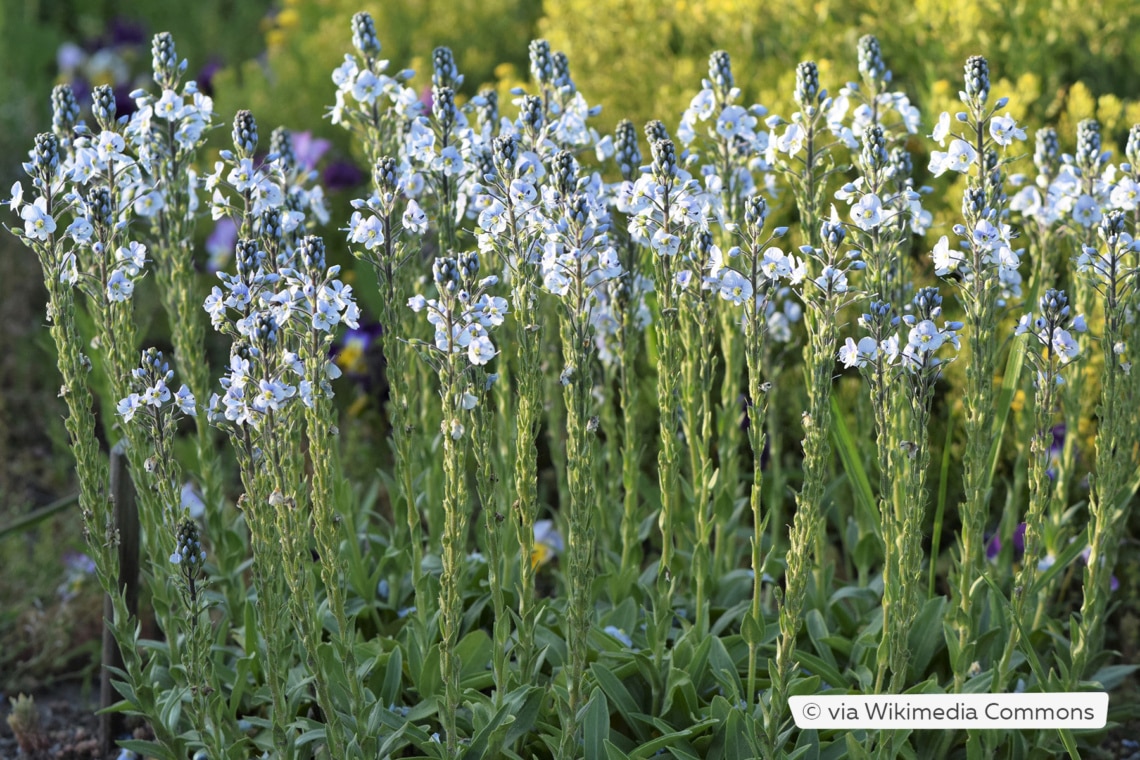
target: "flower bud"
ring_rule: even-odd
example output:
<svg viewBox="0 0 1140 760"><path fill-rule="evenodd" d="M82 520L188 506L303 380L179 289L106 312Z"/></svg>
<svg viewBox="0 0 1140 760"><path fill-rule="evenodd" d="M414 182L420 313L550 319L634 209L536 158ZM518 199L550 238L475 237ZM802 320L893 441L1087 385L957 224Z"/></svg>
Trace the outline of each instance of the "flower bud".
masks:
<svg viewBox="0 0 1140 760"><path fill-rule="evenodd" d="M669 139L660 139L652 144L653 164L653 171L659 183L668 184L675 177L677 165L676 161L675 144Z"/></svg>
<svg viewBox="0 0 1140 760"><path fill-rule="evenodd" d="M155 35L152 41L152 64L154 81L164 89L173 89L176 83L179 67L174 41L172 35L166 31Z"/></svg>
<svg viewBox="0 0 1140 760"><path fill-rule="evenodd" d="M913 161L910 152L903 146L894 147L890 152L888 162L888 176L900 185L904 185L909 180L913 177Z"/></svg>
<svg viewBox="0 0 1140 760"><path fill-rule="evenodd" d="M67 137L75 127L79 116L80 110L78 102L70 85L66 84L61 84L54 87L51 94L52 117L53 131L61 137Z"/></svg>
<svg viewBox="0 0 1140 760"><path fill-rule="evenodd" d="M457 114L454 90L448 86L432 86L432 112L435 119L440 125L444 132L448 132L455 122Z"/></svg>
<svg viewBox="0 0 1140 760"><path fill-rule="evenodd" d="M55 134L47 133L40 133L35 139L32 160L32 164L35 175L51 177L59 167L59 141Z"/></svg>
<svg viewBox="0 0 1140 760"><path fill-rule="evenodd" d="M569 63L567 55L562 52L555 52L552 57L553 72L552 79L552 84L557 91L564 96L569 96L574 94L576 87L570 75Z"/></svg>
<svg viewBox="0 0 1140 760"><path fill-rule="evenodd" d="M938 316L941 312L942 298L937 288L933 287L925 287L918 290L912 300L912 301L918 320L930 320Z"/></svg>
<svg viewBox="0 0 1140 760"><path fill-rule="evenodd" d="M480 268L480 261L478 252L473 251L464 253L459 256L458 264L461 276L464 282L473 283L478 279L478 275Z"/></svg>
<svg viewBox="0 0 1140 760"><path fill-rule="evenodd" d="M967 61L965 67L965 91L970 103L978 107L983 106L987 100L990 88L990 82L988 62L983 56L972 56Z"/></svg>
<svg viewBox="0 0 1140 760"><path fill-rule="evenodd" d="M768 212L768 207L765 199L759 195L753 195L746 200L745 211L745 223L749 232L754 238L758 236L766 221L766 217Z"/></svg>
<svg viewBox="0 0 1140 760"><path fill-rule="evenodd" d="M391 194L396 192L399 178L399 166L397 160L389 155L379 158L374 167L372 180L375 186L382 194Z"/></svg>
<svg viewBox="0 0 1140 760"><path fill-rule="evenodd" d="M553 62L549 43L543 39L538 39L530 41L529 48L530 71L537 84L542 87L550 83L553 76Z"/></svg>
<svg viewBox="0 0 1140 760"><path fill-rule="evenodd" d="M280 242L283 236L281 209L276 208L266 207L262 212L257 223L257 228L259 236L272 240Z"/></svg>
<svg viewBox="0 0 1140 760"><path fill-rule="evenodd" d="M520 118L523 126L530 135L535 135L542 129L544 122L542 98L535 96L524 96L520 111Z"/></svg>
<svg viewBox="0 0 1140 760"><path fill-rule="evenodd" d="M1057 166L1057 159L1059 155L1059 141L1056 131L1051 127L1045 127L1037 131L1035 135L1035 143L1034 162L1040 174L1049 178L1055 177Z"/></svg>
<svg viewBox="0 0 1140 760"><path fill-rule="evenodd" d="M886 142L883 131L882 126L878 124L872 124L865 129L861 153L861 159L864 171L871 175L875 176L886 167L889 159L886 147Z"/></svg>
<svg viewBox="0 0 1140 760"><path fill-rule="evenodd" d="M554 177L554 186L563 197L567 197L575 190L577 183L577 162L569 151L564 150L558 152L552 160L551 170Z"/></svg>
<svg viewBox="0 0 1140 760"><path fill-rule="evenodd" d="M1134 124L1130 129L1126 144L1125 155L1132 167L1133 176L1140 174L1140 124Z"/></svg>
<svg viewBox="0 0 1140 760"><path fill-rule="evenodd" d="M235 260L237 272L244 282L250 283L264 260L264 254L259 248L257 241L252 239L240 239L235 246Z"/></svg>
<svg viewBox="0 0 1140 760"><path fill-rule="evenodd" d="M322 237L314 235L307 235L302 240L298 248L298 255L303 267L313 273L323 273L326 267L325 247Z"/></svg>
<svg viewBox="0 0 1140 760"><path fill-rule="evenodd" d="M632 180L636 171L642 160L639 148L636 130L632 122L628 120L623 120L617 124L614 137L615 149L615 155L624 180Z"/></svg>
<svg viewBox="0 0 1140 760"><path fill-rule="evenodd" d="M441 46L434 49L432 58L433 66L432 87L444 87L453 88L457 86L460 80L458 70L453 53L449 48Z"/></svg>
<svg viewBox="0 0 1140 760"><path fill-rule="evenodd" d="M351 23L353 45L360 54L366 57L376 57L380 52L381 46L376 34L375 25L371 15L365 12L358 12L353 17Z"/></svg>
<svg viewBox="0 0 1140 760"><path fill-rule="evenodd" d="M646 123L644 130L650 146L653 146L658 140L668 140L669 138L665 125L659 120L652 120Z"/></svg>
<svg viewBox="0 0 1140 760"><path fill-rule="evenodd" d="M1101 149L1102 144L1100 123L1093 119L1084 119L1077 125L1077 141L1075 159L1076 164L1086 176L1098 173L1100 165Z"/></svg>
<svg viewBox="0 0 1140 760"><path fill-rule="evenodd" d="M440 292L453 292L458 284L459 274L457 262L453 257L438 257L433 264L433 279Z"/></svg>
<svg viewBox="0 0 1140 760"><path fill-rule="evenodd" d="M108 230L114 225L114 208L109 188L102 186L97 186L90 191L85 200L86 214L89 220L94 224Z"/></svg>
<svg viewBox="0 0 1140 760"><path fill-rule="evenodd" d="M882 59L880 43L874 35L865 35L859 39L857 47L858 69L864 79L873 82L883 81L887 73L885 65Z"/></svg>
<svg viewBox="0 0 1140 760"><path fill-rule="evenodd" d="M490 125L493 130L497 126L499 119L499 108L498 93L493 89L487 88L480 91L478 96L481 100L477 114L478 123L482 126Z"/></svg>
<svg viewBox="0 0 1140 760"><path fill-rule="evenodd" d="M276 155L281 165L287 171L291 170L296 167L296 158L292 143L292 136L289 130L284 127L279 126L271 132L270 153Z"/></svg>
<svg viewBox="0 0 1140 760"><path fill-rule="evenodd" d="M731 67L730 55L722 49L711 53L709 60L709 79L717 89L721 92L722 96L728 93L734 87L734 79Z"/></svg>
<svg viewBox="0 0 1140 760"><path fill-rule="evenodd" d="M514 136L509 134L497 137L492 141L493 158L499 174L506 181L514 178L514 172L518 157L518 146Z"/></svg>
<svg viewBox="0 0 1140 760"><path fill-rule="evenodd" d="M819 91L819 78L817 64L813 61L800 62L796 69L795 102L804 110L815 106Z"/></svg>
<svg viewBox="0 0 1140 760"><path fill-rule="evenodd" d="M109 85L97 85L92 92L92 111L99 126L106 130L112 129L116 118L116 102L113 88Z"/></svg>
<svg viewBox="0 0 1140 760"><path fill-rule="evenodd" d="M238 158L249 158L253 156L257 147L258 139L257 124L251 112L247 110L239 110L235 115L232 132L233 144Z"/></svg>

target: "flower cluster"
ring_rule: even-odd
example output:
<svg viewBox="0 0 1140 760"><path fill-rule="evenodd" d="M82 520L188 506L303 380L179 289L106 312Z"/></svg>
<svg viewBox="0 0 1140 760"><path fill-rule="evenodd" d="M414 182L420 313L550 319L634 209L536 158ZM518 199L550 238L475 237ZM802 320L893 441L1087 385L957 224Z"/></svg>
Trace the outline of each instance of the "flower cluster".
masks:
<svg viewBox="0 0 1140 760"><path fill-rule="evenodd" d="M1084 333L1087 329L1083 315L1072 315L1068 299L1064 291L1049 289L1039 300L1039 313L1035 318L1032 313L1022 315L1015 330L1016 335L1031 334L1039 349L1028 354L1036 368L1038 385L1050 382L1061 384L1063 380L1059 373L1060 369L1078 358L1081 348L1073 333Z"/></svg>
<svg viewBox="0 0 1140 760"><path fill-rule="evenodd" d="M498 282L498 276L478 277L480 267L479 254L472 252L456 257L438 257L433 266L433 280L439 294L438 298L428 299L421 295L414 296L408 300L408 307L418 313L426 310L428 322L435 328L434 344L421 344L429 350L432 364L438 368L445 357L452 355L464 355L472 366L486 365L498 352L491 340L489 330L503 324L507 310L507 302L503 298L491 295L486 291Z"/></svg>
<svg viewBox="0 0 1140 760"><path fill-rule="evenodd" d="M160 350L150 348L143 353L140 366L133 371L129 382L132 392L117 403L116 410L124 423L129 423L140 413L160 429L179 414L190 417L196 416L196 402L188 387L184 384L173 394L168 386L175 376Z"/></svg>
<svg viewBox="0 0 1140 760"><path fill-rule="evenodd" d="M846 338L845 344L839 351L839 359L847 368L856 367L863 368L880 361L886 366L898 367L911 374L937 369L944 362L935 354L946 345L958 351L960 344L958 333L964 327L961 322L944 322L940 328L935 321L942 313L942 299L936 288L923 288L913 297L911 312L900 318L896 316L890 303L872 301L868 312L861 315L859 322L870 334L863 337L857 342L851 337Z"/></svg>

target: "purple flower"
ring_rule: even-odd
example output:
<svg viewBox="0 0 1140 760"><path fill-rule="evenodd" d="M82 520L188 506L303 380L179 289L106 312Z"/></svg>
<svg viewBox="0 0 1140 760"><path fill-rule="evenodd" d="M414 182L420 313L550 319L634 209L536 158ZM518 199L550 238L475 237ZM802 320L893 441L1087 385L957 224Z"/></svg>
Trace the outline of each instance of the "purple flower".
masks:
<svg viewBox="0 0 1140 760"><path fill-rule="evenodd" d="M122 17L117 17L110 22L107 34L106 45L111 47L124 46L140 46L147 42L147 34L142 24L134 20Z"/></svg>
<svg viewBox="0 0 1140 760"><path fill-rule="evenodd" d="M995 533L986 544L986 557L988 561L995 561L1001 551L1002 545L1000 536Z"/></svg>
<svg viewBox="0 0 1140 760"><path fill-rule="evenodd" d="M328 140L314 137L310 131L292 133L292 145L297 163L302 168L309 171L315 169L317 164L332 145Z"/></svg>
<svg viewBox="0 0 1140 760"><path fill-rule="evenodd" d="M1009 539L1013 549L1014 561L1019 560L1024 554L1025 547L1024 540L1026 529L1026 523L1022 522L1017 525L1014 530L1012 535ZM1003 546L1003 542L999 534L995 533L986 544L986 559L993 562L1001 553Z"/></svg>
<svg viewBox="0 0 1140 760"><path fill-rule="evenodd" d="M332 162L326 167L323 173L323 183L326 189L330 192L354 187L360 184L364 179L364 173L352 163L341 160Z"/></svg>
<svg viewBox="0 0 1140 760"><path fill-rule="evenodd" d="M210 256L207 265L208 271L212 273L219 271L226 266L233 254L238 236L238 230L233 220L228 217L222 217L216 224L214 230L206 240L205 247Z"/></svg>
<svg viewBox="0 0 1140 760"><path fill-rule="evenodd" d="M1019 558L1024 555L1025 547L1025 536L1027 524L1021 521L1015 529L1012 538L1012 542L1014 549L1014 554L1015 558Z"/></svg>
<svg viewBox="0 0 1140 760"><path fill-rule="evenodd" d="M210 58L207 62L201 69L195 79L201 92L209 96L214 97L213 78L222 67L222 60L215 56Z"/></svg>
<svg viewBox="0 0 1140 760"><path fill-rule="evenodd" d="M1051 480L1055 480L1057 475L1057 468L1060 463L1064 447L1066 432L1066 427L1064 423L1059 423L1052 430L1052 442L1049 451L1050 466L1046 471L1047 477Z"/></svg>

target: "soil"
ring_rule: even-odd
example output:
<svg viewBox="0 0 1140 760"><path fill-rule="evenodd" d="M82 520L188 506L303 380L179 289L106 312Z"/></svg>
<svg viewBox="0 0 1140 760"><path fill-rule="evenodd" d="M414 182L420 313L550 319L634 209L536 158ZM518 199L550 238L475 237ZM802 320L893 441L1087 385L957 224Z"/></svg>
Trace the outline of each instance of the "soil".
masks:
<svg viewBox="0 0 1140 760"><path fill-rule="evenodd" d="M7 720L12 708L10 699L16 696L0 694L0 760L118 760L121 751L116 747L110 754L100 751L99 732L99 719L94 712L98 709L97 689L89 696L84 696L84 691L78 684L69 683L58 685L33 696L39 719L39 730L32 736L23 738L26 746L22 748ZM149 738L145 729L139 729L139 738Z"/></svg>

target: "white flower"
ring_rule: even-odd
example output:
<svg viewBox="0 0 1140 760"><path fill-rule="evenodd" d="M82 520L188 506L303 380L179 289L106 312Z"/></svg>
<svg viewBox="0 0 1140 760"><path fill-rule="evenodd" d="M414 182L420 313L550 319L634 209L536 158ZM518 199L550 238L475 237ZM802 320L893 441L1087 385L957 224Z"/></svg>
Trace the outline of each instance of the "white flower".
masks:
<svg viewBox="0 0 1140 760"><path fill-rule="evenodd" d="M77 217L67 229L65 233L72 237L75 242L81 245L85 244L91 239L94 229L90 222L85 217Z"/></svg>
<svg viewBox="0 0 1140 760"><path fill-rule="evenodd" d="M795 155L803 148L803 144L806 136L802 127L797 123L793 123L788 126L784 133L777 142L777 149L781 152L790 155Z"/></svg>
<svg viewBox="0 0 1140 760"><path fill-rule="evenodd" d="M130 299L133 292L134 283L127 276L123 269L116 269L109 278L107 286L107 297L109 301L116 302L124 302Z"/></svg>
<svg viewBox="0 0 1140 760"><path fill-rule="evenodd" d="M739 305L752 296L753 290L751 282L737 271L729 269L724 271L720 278L719 287L720 296L725 300L729 301L735 305Z"/></svg>
<svg viewBox="0 0 1140 760"><path fill-rule="evenodd" d="M865 231L870 231L882 223L882 202L876 194L866 194L852 207L851 215L856 226Z"/></svg>
<svg viewBox="0 0 1140 760"><path fill-rule="evenodd" d="M769 280L777 280L783 278L790 277L792 273L792 263L788 256L779 248L773 247L765 250L763 256L760 266L761 271Z"/></svg>
<svg viewBox="0 0 1140 760"><path fill-rule="evenodd" d="M145 265L147 248L145 245L137 242L132 242L126 247L121 247L116 250L115 258L118 263L122 264L127 273L132 277L137 276Z"/></svg>
<svg viewBox="0 0 1140 760"><path fill-rule="evenodd" d="M933 131L930 137L937 142L941 146L945 147L945 141L950 132L951 120L951 116L948 112L944 112L940 115L938 123L935 126Z"/></svg>
<svg viewBox="0 0 1140 760"><path fill-rule="evenodd" d="M133 417L142 405L140 396L136 393L132 393L127 397L120 400L117 405L116 409L118 414L123 417L123 422L130 422Z"/></svg>
<svg viewBox="0 0 1140 760"><path fill-rule="evenodd" d="M174 395L175 402L184 415L193 417L196 416L196 405L194 397L187 385L183 384L180 388Z"/></svg>
<svg viewBox="0 0 1140 760"><path fill-rule="evenodd" d="M1077 200L1072 209L1072 216L1074 220L1083 226L1088 227L1098 224L1103 216L1100 206L1095 198L1088 194L1082 194Z"/></svg>
<svg viewBox="0 0 1140 760"><path fill-rule="evenodd" d="M56 230L56 223L53 217L47 213L47 202L45 198L41 197L30 204L25 205L21 210L21 217L25 223L25 234L32 239L44 241Z"/></svg>
<svg viewBox="0 0 1140 760"><path fill-rule="evenodd" d="M908 338L908 345L917 351L933 352L941 346L944 340L944 336L930 319L919 322L910 330Z"/></svg>
<svg viewBox="0 0 1140 760"><path fill-rule="evenodd" d="M181 118L184 111L183 99L172 90L166 89L161 97L153 106L155 116L168 121L173 121Z"/></svg>
<svg viewBox="0 0 1140 760"><path fill-rule="evenodd" d="M350 225L350 241L364 245L366 249L371 250L384 243L383 224L378 217L370 215L366 219L358 212L354 212Z"/></svg>
<svg viewBox="0 0 1140 760"><path fill-rule="evenodd" d="M1113 208L1128 211L1135 210L1140 202L1140 184L1125 176L1112 190L1110 196L1110 202Z"/></svg>
<svg viewBox="0 0 1140 760"><path fill-rule="evenodd" d="M485 336L480 336L472 339L468 345L468 357L473 365L485 365L495 356L497 352L489 338Z"/></svg>
<svg viewBox="0 0 1140 760"><path fill-rule="evenodd" d="M164 208L164 200L162 194L157 191L153 191L136 199L133 206L136 214L141 217L148 218L152 217Z"/></svg>
<svg viewBox="0 0 1140 760"><path fill-rule="evenodd" d="M402 220L405 230L412 234L422 235L427 232L428 219L426 214L415 200L408 200L408 205L402 216Z"/></svg>
<svg viewBox="0 0 1140 760"><path fill-rule="evenodd" d="M464 160L458 150L453 146L448 146L442 150L441 154L432 162L432 169L441 172L446 176L451 177L461 174L464 170L465 166Z"/></svg>
<svg viewBox="0 0 1140 760"><path fill-rule="evenodd" d="M1080 352L1079 344L1068 331L1058 327L1054 329L1051 344L1052 349L1067 362L1076 359Z"/></svg>
<svg viewBox="0 0 1140 760"><path fill-rule="evenodd" d="M947 235L941 237L932 252L932 256L936 275L943 276L955 272L964 261L964 256L962 252L951 249Z"/></svg>
<svg viewBox="0 0 1140 760"><path fill-rule="evenodd" d="M351 90L353 98L363 104L371 105L382 92L382 83L380 78L367 69L360 72L356 77Z"/></svg>
<svg viewBox="0 0 1140 760"><path fill-rule="evenodd" d="M16 212L23 200L23 189L22 184L18 181L16 181L11 188L11 197L8 203L10 211Z"/></svg>
<svg viewBox="0 0 1140 760"><path fill-rule="evenodd" d="M1007 115L999 117L993 117L990 123L990 132L991 136L999 145L1006 146L1010 145L1013 140L1026 140L1026 133L1017 124L1013 118Z"/></svg>
<svg viewBox="0 0 1140 760"><path fill-rule="evenodd" d="M977 152L967 143L959 138L952 141L946 157L945 168L953 171L962 172L967 172L974 162L977 156Z"/></svg>
<svg viewBox="0 0 1140 760"><path fill-rule="evenodd" d="M857 366L861 368L878 357L879 349L874 339L865 335L857 344L851 337L846 338L845 344L839 351L839 358L846 368Z"/></svg>
<svg viewBox="0 0 1140 760"><path fill-rule="evenodd" d="M663 229L658 229L654 234L651 243L653 249L657 254L665 256L672 256L676 254L680 248L681 240L679 236L667 232Z"/></svg>

